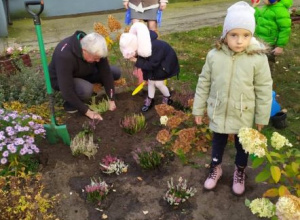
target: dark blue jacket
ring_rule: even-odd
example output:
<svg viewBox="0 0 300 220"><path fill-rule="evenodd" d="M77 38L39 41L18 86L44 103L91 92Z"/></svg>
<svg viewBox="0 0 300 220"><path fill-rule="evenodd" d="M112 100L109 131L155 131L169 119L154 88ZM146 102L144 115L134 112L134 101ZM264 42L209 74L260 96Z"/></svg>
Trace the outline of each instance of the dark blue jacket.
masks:
<svg viewBox="0 0 300 220"><path fill-rule="evenodd" d="M180 69L177 56L173 48L167 43L161 40L157 39L158 35L153 31L150 30L150 34L152 46L152 55L146 58L138 56L135 66L142 69L143 73L144 80L163 80L179 74Z"/></svg>

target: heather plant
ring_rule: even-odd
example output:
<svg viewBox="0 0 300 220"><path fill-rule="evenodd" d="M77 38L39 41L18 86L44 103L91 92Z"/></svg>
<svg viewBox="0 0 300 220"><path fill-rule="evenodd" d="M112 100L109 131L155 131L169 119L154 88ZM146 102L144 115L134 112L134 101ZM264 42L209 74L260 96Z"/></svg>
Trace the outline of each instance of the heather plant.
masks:
<svg viewBox="0 0 300 220"><path fill-rule="evenodd" d="M0 219L22 219L26 220L37 219L51 220L58 219L53 211L54 208L58 205L59 201L59 195L50 196L50 195L44 192L44 187L41 181L42 177L40 174L34 175L24 172L24 169L19 171L17 176L5 176L7 177L0 176L0 205L1 209L0 214Z"/></svg>
<svg viewBox="0 0 300 220"><path fill-rule="evenodd" d="M109 192L109 187L107 183L99 178L98 180L92 177L91 182L89 185L85 186L85 190L87 194L87 200L94 203L94 202L98 202L98 204L99 206L104 198L105 200L105 198Z"/></svg>
<svg viewBox="0 0 300 220"><path fill-rule="evenodd" d="M46 133L44 128L41 123L41 117L33 114L20 114L15 111L7 111L3 109L0 109L0 135L1 171L7 173L14 173L16 176L18 172L22 167L26 167L27 164L21 163L22 159L27 155L32 155L39 152L39 148L37 147L36 143L39 139L44 138Z"/></svg>
<svg viewBox="0 0 300 220"><path fill-rule="evenodd" d="M99 113L103 113L107 111L108 111L109 107L109 105L108 100L103 98L102 101L101 101L97 103L96 100L96 96L93 96L91 99L91 104L89 106L90 109L94 111Z"/></svg>
<svg viewBox="0 0 300 220"><path fill-rule="evenodd" d="M189 198L194 196L197 191L194 187L188 187L187 182L187 180L185 180L181 177L179 177L178 182L176 185L174 185L172 177L170 181L168 181L168 189L164 197L163 198L171 205L177 206L181 204L182 203L186 202Z"/></svg>
<svg viewBox="0 0 300 220"><path fill-rule="evenodd" d="M140 114L132 114L124 117L120 122L120 126L126 133L131 134L131 135L136 133L140 131L144 128L146 127L146 123L144 115Z"/></svg>
<svg viewBox="0 0 300 220"><path fill-rule="evenodd" d="M98 145L94 143L94 137L93 133L96 128L97 123L96 120L92 120L87 123L83 124L83 130L78 133L71 141L70 147L73 155L76 156L80 154L83 154L89 158L89 159L97 153L97 151Z"/></svg>
<svg viewBox="0 0 300 220"><path fill-rule="evenodd" d="M110 155L106 155L102 160L102 163L100 163L101 169L103 173L110 174L115 173L118 175L122 173L126 173L128 168L128 165L124 163L125 162L118 158Z"/></svg>
<svg viewBox="0 0 300 220"><path fill-rule="evenodd" d="M141 148L137 148L136 150L132 152L133 156L133 157L136 162L142 169L149 170L158 168L162 163L162 160L163 154L158 151L153 147L148 146L148 147Z"/></svg>
<svg viewBox="0 0 300 220"><path fill-rule="evenodd" d="M266 181L271 184L276 184L275 187L268 190L263 194L263 197L271 197L284 196L290 194L295 194L300 197L299 171L300 161L300 151L298 148L294 148L287 138L281 135L277 132L273 132L268 144L267 138L262 134L256 130L251 128L241 128L238 134L241 143L245 151L254 155L252 165L253 169L260 167L264 168L258 174L255 179L256 182L262 182Z"/></svg>

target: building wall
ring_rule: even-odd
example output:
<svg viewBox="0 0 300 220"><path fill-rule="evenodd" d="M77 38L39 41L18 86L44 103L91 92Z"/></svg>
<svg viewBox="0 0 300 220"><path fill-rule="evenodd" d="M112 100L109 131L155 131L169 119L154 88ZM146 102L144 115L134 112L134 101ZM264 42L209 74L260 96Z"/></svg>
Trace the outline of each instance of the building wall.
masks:
<svg viewBox="0 0 300 220"><path fill-rule="evenodd" d="M119 9L123 8L122 0L44 0L44 7L43 16L48 17L59 16L70 15L74 15L78 14L95 12L102 11ZM24 5L27 0L9 0L10 14L18 13L21 11L26 11ZM32 6L33 8L38 6Z"/></svg>

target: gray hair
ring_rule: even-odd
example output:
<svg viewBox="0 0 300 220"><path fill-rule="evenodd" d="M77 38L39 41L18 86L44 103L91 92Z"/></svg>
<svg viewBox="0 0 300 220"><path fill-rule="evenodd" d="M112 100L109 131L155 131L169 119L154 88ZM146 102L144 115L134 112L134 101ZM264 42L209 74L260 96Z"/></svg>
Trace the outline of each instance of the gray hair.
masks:
<svg viewBox="0 0 300 220"><path fill-rule="evenodd" d="M88 34L82 38L81 43L82 49L84 49L89 53L96 56L103 57L107 57L108 53L106 42L104 37L97 33L93 32L93 33Z"/></svg>

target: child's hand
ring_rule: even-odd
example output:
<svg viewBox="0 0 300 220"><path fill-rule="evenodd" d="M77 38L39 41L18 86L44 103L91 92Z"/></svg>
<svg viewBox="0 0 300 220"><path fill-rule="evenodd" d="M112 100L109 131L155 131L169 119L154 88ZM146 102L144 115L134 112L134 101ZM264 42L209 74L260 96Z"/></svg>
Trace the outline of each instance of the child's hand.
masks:
<svg viewBox="0 0 300 220"><path fill-rule="evenodd" d="M195 116L195 123L198 125L202 125L202 116Z"/></svg>
<svg viewBox="0 0 300 220"><path fill-rule="evenodd" d="M257 130L260 131L261 131L264 126L265 125L256 124Z"/></svg>
<svg viewBox="0 0 300 220"><path fill-rule="evenodd" d="M260 0L251 0L253 8L254 7L255 7L259 5L260 4Z"/></svg>
<svg viewBox="0 0 300 220"><path fill-rule="evenodd" d="M131 57L133 58L129 58L130 61L135 62L137 61L137 58L135 57Z"/></svg>
<svg viewBox="0 0 300 220"><path fill-rule="evenodd" d="M279 47L276 47L273 51L272 49L272 53L275 55L279 55L283 53L283 48Z"/></svg>

